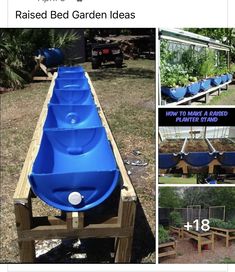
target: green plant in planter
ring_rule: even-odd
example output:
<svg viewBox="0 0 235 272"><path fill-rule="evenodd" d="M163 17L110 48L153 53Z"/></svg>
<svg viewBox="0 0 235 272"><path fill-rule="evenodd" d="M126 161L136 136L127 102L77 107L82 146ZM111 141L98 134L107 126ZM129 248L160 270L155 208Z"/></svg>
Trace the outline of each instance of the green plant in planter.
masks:
<svg viewBox="0 0 235 272"><path fill-rule="evenodd" d="M222 220L218 219L211 218L210 221L210 226L213 227L228 229L235 229L235 224L234 220L232 221L228 221L226 222Z"/></svg>
<svg viewBox="0 0 235 272"><path fill-rule="evenodd" d="M214 75L215 69L215 55L213 51L209 49L206 49L205 51L200 54L199 61L199 65L198 72L200 77L205 78L209 77Z"/></svg>
<svg viewBox="0 0 235 272"><path fill-rule="evenodd" d="M170 239L170 237L168 231L164 229L165 228L161 225L159 225L158 232L159 245L160 244L165 243L169 241Z"/></svg>
<svg viewBox="0 0 235 272"><path fill-rule="evenodd" d="M182 225L182 219L180 213L176 211L172 211L170 214L170 221L172 226L177 227L181 227Z"/></svg>

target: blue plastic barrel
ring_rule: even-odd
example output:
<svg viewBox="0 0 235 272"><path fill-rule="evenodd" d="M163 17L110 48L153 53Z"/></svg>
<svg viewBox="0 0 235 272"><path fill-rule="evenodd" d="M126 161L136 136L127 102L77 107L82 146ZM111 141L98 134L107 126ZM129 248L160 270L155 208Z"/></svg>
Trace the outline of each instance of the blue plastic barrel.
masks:
<svg viewBox="0 0 235 272"><path fill-rule="evenodd" d="M227 81L231 81L233 77L233 75L231 74L227 74Z"/></svg>
<svg viewBox="0 0 235 272"><path fill-rule="evenodd" d="M205 80L201 80L200 83L200 90L203 91L207 91L211 86L211 79L203 79Z"/></svg>
<svg viewBox="0 0 235 272"><path fill-rule="evenodd" d="M218 157L219 162L224 166L229 166L227 167L232 166L230 167L235 166L235 151L229 151L231 152L227 152L219 153L217 159Z"/></svg>
<svg viewBox="0 0 235 272"><path fill-rule="evenodd" d="M211 78L211 82L212 86L216 86L220 85L222 80L221 76L219 76Z"/></svg>
<svg viewBox="0 0 235 272"><path fill-rule="evenodd" d="M53 94L50 101L50 104L68 104L73 105L71 104L84 105L90 105L94 104L94 101L90 90L89 89L85 89L77 91L78 90L58 89L54 89Z"/></svg>
<svg viewBox="0 0 235 272"><path fill-rule="evenodd" d="M204 152L190 152L188 153L184 153L183 156L184 161L191 165L192 166L197 167L201 167L206 166L213 160L215 156L214 153Z"/></svg>
<svg viewBox="0 0 235 272"><path fill-rule="evenodd" d="M167 96L168 96L174 101L178 101L182 99L183 99L186 94L187 90L187 87L170 88L168 87L161 87L161 92Z"/></svg>
<svg viewBox="0 0 235 272"><path fill-rule="evenodd" d="M49 105L48 108L48 112L44 127L44 129L47 128L53 129L58 128L58 129L71 128L85 128L98 127L102 126L102 124L95 105Z"/></svg>
<svg viewBox="0 0 235 272"><path fill-rule="evenodd" d="M187 86L187 95L195 95L199 92L200 88L200 84L199 82L195 82Z"/></svg>
<svg viewBox="0 0 235 272"><path fill-rule="evenodd" d="M44 57L44 64L48 67L54 67L63 64L64 60L64 55L61 49L59 48L47 48L45 49L41 49L37 50L36 55L38 56L40 55Z"/></svg>
<svg viewBox="0 0 235 272"><path fill-rule="evenodd" d="M222 75L221 78L221 83L225 83L227 80L227 75Z"/></svg>
<svg viewBox="0 0 235 272"><path fill-rule="evenodd" d="M32 172L29 177L31 186L35 194L48 204L56 208L66 211L84 211L98 205L108 198L115 188L118 183L119 177L119 171L110 145L103 127L97 127L97 128L54 130L45 129L43 135L38 154L33 165Z"/></svg>
<svg viewBox="0 0 235 272"><path fill-rule="evenodd" d="M85 72L83 68L84 67L78 66L74 67L59 67L58 70L58 78L76 79L80 78L84 78L85 76Z"/></svg>
<svg viewBox="0 0 235 272"><path fill-rule="evenodd" d="M180 160L180 156L179 154L175 155L171 153L159 153L159 168L162 169L169 169L174 167L178 164Z"/></svg>
<svg viewBox="0 0 235 272"><path fill-rule="evenodd" d="M55 84L54 89L60 89L73 90L90 89L90 86L88 82L87 78L74 79L58 78L55 80Z"/></svg>

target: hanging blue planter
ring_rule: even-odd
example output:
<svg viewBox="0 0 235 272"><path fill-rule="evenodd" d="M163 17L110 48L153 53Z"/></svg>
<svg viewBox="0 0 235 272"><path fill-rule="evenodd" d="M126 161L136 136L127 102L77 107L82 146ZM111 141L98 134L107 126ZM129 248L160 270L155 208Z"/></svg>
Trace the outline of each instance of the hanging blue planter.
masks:
<svg viewBox="0 0 235 272"><path fill-rule="evenodd" d="M170 88L168 87L161 87L161 92L172 99L174 101L178 101L183 99L186 94L187 90L187 87Z"/></svg>
<svg viewBox="0 0 235 272"><path fill-rule="evenodd" d="M206 91L211 88L211 79L206 79L202 80L198 83L200 83L200 91Z"/></svg>
<svg viewBox="0 0 235 272"><path fill-rule="evenodd" d="M223 83L227 82L227 75L222 75L221 78L221 82L223 85Z"/></svg>
<svg viewBox="0 0 235 272"><path fill-rule="evenodd" d="M78 66L74 67L59 67L58 70L58 76L57 78L76 79L83 78L85 78L85 72L83 68L84 67Z"/></svg>
<svg viewBox="0 0 235 272"><path fill-rule="evenodd" d="M233 75L231 74L227 74L227 81L231 81L233 77Z"/></svg>
<svg viewBox="0 0 235 272"><path fill-rule="evenodd" d="M200 88L200 84L201 86L200 82L195 82L187 86L187 95L195 95L199 92Z"/></svg>
<svg viewBox="0 0 235 272"><path fill-rule="evenodd" d="M221 79L222 81L221 76L217 76L212 78L211 77L211 82L212 86L217 86L221 84Z"/></svg>
<svg viewBox="0 0 235 272"><path fill-rule="evenodd" d="M86 105L90 105L94 104L94 101L90 90L89 89L79 90L80 91L74 90L69 90L65 89L62 90L58 89L54 89L53 94L50 101L50 104L69 104Z"/></svg>
<svg viewBox="0 0 235 272"><path fill-rule="evenodd" d="M180 154L164 153L160 153L159 156L159 168L162 169L169 169L175 167L179 162L181 157Z"/></svg>
<svg viewBox="0 0 235 272"><path fill-rule="evenodd" d="M74 79L58 78L55 81L54 91L56 89L77 90L88 89L90 89L90 86L88 82L87 78Z"/></svg>
<svg viewBox="0 0 235 272"><path fill-rule="evenodd" d="M204 152L190 152L188 153L184 153L183 156L184 161L185 161L192 166L197 167L201 167L206 166L213 160L215 156L214 153Z"/></svg>
<svg viewBox="0 0 235 272"><path fill-rule="evenodd" d="M108 198L118 184L119 174L114 156L103 126L98 128L86 129L46 130L44 131L39 151L32 168L32 172L29 177L31 186L35 194L48 204L61 210L68 211L84 211L98 205Z"/></svg>
<svg viewBox="0 0 235 272"><path fill-rule="evenodd" d="M86 128L97 127L102 126L102 124L95 105L51 105L49 104L48 108L48 112L44 127L44 129L47 128L53 129L58 128L58 129L73 128Z"/></svg>
<svg viewBox="0 0 235 272"><path fill-rule="evenodd" d="M220 153L218 155L218 159L221 164L225 166L235 166L235 150L234 152L232 151L228 152L226 152Z"/></svg>

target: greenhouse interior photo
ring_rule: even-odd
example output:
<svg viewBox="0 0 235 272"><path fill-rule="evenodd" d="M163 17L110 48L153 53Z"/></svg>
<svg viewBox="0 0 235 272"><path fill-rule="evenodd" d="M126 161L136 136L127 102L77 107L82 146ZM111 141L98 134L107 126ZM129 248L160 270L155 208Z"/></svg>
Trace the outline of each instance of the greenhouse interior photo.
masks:
<svg viewBox="0 0 235 272"><path fill-rule="evenodd" d="M169 105L167 106L208 104L215 105L235 104L235 88L234 84L235 60L234 45L233 41L235 29L187 29L187 31L179 29L171 29L161 28L159 31L160 55L159 66L159 105Z"/></svg>
<svg viewBox="0 0 235 272"><path fill-rule="evenodd" d="M159 142L159 174L175 174L179 173L184 174L194 174L198 173L211 174L231 174L235 172L235 127L191 127L176 127L159 127L159 132L158 136Z"/></svg>

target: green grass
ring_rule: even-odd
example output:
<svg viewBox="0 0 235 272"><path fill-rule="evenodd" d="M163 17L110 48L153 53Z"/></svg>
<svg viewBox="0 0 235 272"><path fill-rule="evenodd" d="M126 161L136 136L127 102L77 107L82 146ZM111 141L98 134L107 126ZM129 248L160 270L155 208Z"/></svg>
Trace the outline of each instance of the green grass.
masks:
<svg viewBox="0 0 235 272"><path fill-rule="evenodd" d="M148 223L153 233L155 229L155 139L154 135L155 129L155 70L154 61L146 60L131 60L126 62L124 68L120 69L108 66L104 66L100 69L96 70L91 70L91 63L86 63L83 65L89 74L116 141L121 154L124 159L130 155L134 149L139 149L142 153L141 157L148 161L148 166L144 167L136 167L132 172L131 178L136 189L141 206L145 212L144 216L136 214L140 217L141 224L139 228L144 227L143 218L147 217ZM12 200L15 188L28 150L36 124L50 84L49 82L29 84L23 89L12 92L5 93L1 95L1 167L2 174L1 195L1 232L0 243L5 250L0 253L0 260L10 262L19 261L18 248L16 239L15 222ZM137 244L135 250L135 254L143 262L155 262L155 254L153 250L146 256L140 252L145 250L150 243L145 236L146 245L144 246ZM46 207L39 203L35 203L35 214L44 214L51 211ZM135 170L139 168L139 172Z"/></svg>
<svg viewBox="0 0 235 272"><path fill-rule="evenodd" d="M185 178L179 177L159 177L159 182L165 184L196 184L196 177Z"/></svg>
<svg viewBox="0 0 235 272"><path fill-rule="evenodd" d="M221 263L228 264L235 264L235 259L231 259L230 257L225 257L221 262Z"/></svg>
<svg viewBox="0 0 235 272"><path fill-rule="evenodd" d="M235 85L231 85L230 83L229 88L227 91L223 91L220 96L216 96L210 100L209 105L235 105Z"/></svg>

